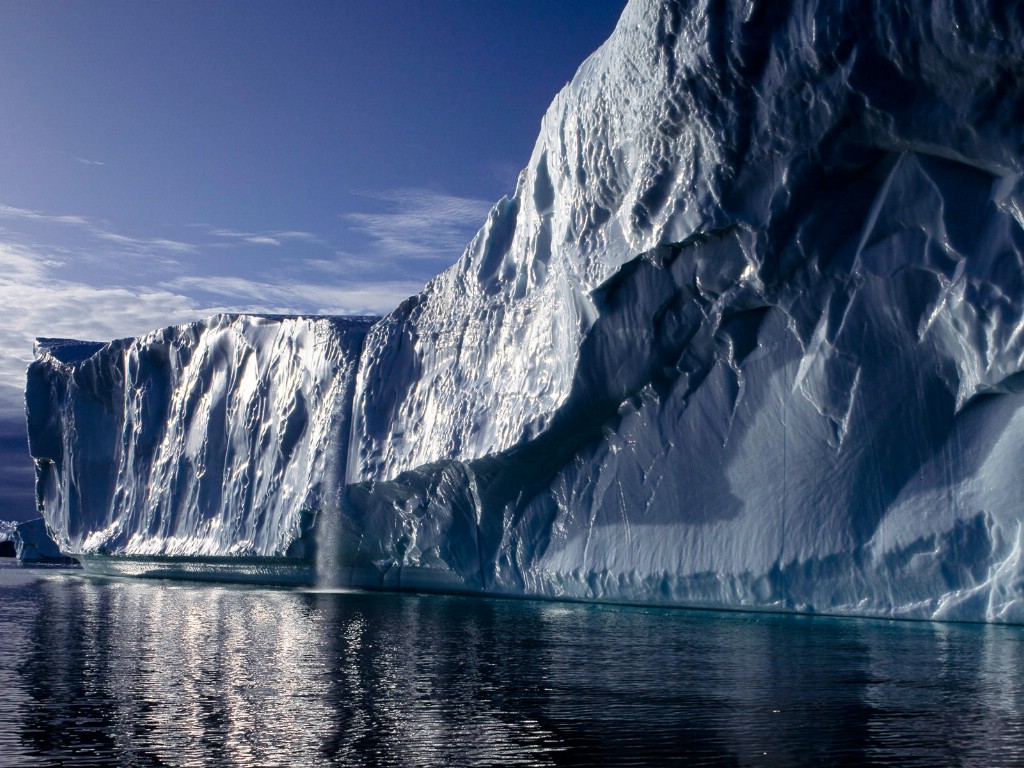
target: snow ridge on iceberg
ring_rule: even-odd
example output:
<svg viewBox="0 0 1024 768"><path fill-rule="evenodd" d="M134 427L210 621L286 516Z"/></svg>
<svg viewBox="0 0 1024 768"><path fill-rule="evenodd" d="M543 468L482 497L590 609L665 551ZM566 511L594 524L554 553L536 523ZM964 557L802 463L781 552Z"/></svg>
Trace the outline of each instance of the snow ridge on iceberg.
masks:
<svg viewBox="0 0 1024 768"><path fill-rule="evenodd" d="M1002 195L1002 210L1021 219L1019 199L1021 90L1016 76L1021 56L1021 24L997 2L960 12L956 3L852 4L743 2L631 1L611 38L585 62L545 115L537 144L513 197L498 203L460 261L373 330L361 371L356 412L356 476L383 480L443 456L473 458L504 449L536 433L572 387L578 346L597 312L588 295L623 264L658 245L683 242L697 234L741 225L756 233L749 264L767 285L783 278L795 265L818 259L848 261L863 244L849 230L869 236L879 166L905 155L948 162L999 184L981 193ZM941 247L947 235L931 227L921 234Z"/></svg>

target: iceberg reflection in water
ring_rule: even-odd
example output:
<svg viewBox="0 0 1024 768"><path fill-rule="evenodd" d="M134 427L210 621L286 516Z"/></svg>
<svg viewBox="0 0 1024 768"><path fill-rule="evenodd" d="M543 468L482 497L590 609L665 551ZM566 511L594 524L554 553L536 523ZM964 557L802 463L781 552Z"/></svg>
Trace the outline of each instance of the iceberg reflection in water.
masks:
<svg viewBox="0 0 1024 768"><path fill-rule="evenodd" d="M5 622L0 623L0 764L327 765L796 764L819 763L1020 764L1024 757L1024 630L1018 627L937 624L685 611L537 602L91 578L74 571L0 567Z"/></svg>

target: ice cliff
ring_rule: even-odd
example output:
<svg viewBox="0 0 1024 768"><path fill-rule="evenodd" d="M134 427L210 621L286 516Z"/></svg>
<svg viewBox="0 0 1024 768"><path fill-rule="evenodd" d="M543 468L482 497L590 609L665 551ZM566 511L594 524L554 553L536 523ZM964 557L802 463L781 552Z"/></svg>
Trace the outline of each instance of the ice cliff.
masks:
<svg viewBox="0 0 1024 768"><path fill-rule="evenodd" d="M244 556L310 556L304 549L317 508L339 492L337 468L346 457L351 396L359 350L370 320L358 318L321 318L218 315L208 320L156 331L142 338L118 340L105 344L40 339L28 373L27 400L30 451L36 463L37 501L62 551L78 554Z"/></svg>
<svg viewBox="0 0 1024 768"><path fill-rule="evenodd" d="M247 365L234 342L221 354L182 354L166 334L206 338L206 325L94 350L43 344L29 374L28 413L43 510L65 548L145 553L284 554L301 536L301 508L323 493L314 486L335 469L342 492L329 539L334 579L359 585L872 615L1024 622L1024 474L1024 208L1024 16L1019 5L996 2L684 2L632 0L613 34L555 99L513 197L500 201L458 262L370 330L349 335L344 362L304 353L260 363L257 416L237 417ZM301 377L307 430L290 442L287 405ZM266 467L275 440L292 445L270 472L235 485L234 478ZM223 380L221 417L200 393ZM75 430L75 418L110 425L94 434ZM214 323L228 337L241 320ZM153 351L161 365L132 366Z"/></svg>

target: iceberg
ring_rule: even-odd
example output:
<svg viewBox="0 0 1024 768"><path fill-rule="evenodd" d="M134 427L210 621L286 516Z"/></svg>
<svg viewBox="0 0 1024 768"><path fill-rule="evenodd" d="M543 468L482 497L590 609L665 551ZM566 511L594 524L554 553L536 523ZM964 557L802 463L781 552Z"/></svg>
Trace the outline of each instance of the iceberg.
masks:
<svg viewBox="0 0 1024 768"><path fill-rule="evenodd" d="M14 542L15 533L18 523L15 521L4 521L0 520L0 557L15 557L17 553Z"/></svg>
<svg viewBox="0 0 1024 768"><path fill-rule="evenodd" d="M888 617L1024 622L1024 479L1016 468L1024 449L1024 198L1020 118L1024 111L1024 23L1001 4L909 1L882 5L631 0L610 39L591 56L549 107L529 164L455 264L381 320L221 318L104 346L41 341L29 372L27 410L41 509L64 551L109 556L317 558L320 578L355 586ZM331 354L310 341L319 322ZM291 355L256 353L276 344Z"/></svg>
<svg viewBox="0 0 1024 768"><path fill-rule="evenodd" d="M15 524L12 538L15 555L20 561L36 563L43 562L69 562L70 560L58 547L50 535L45 521L42 517Z"/></svg>

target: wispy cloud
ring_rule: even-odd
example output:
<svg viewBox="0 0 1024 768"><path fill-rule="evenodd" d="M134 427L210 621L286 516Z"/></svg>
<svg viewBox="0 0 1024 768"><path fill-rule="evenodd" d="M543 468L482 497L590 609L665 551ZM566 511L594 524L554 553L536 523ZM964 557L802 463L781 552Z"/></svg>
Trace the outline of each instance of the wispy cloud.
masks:
<svg viewBox="0 0 1024 768"><path fill-rule="evenodd" d="M93 166L103 166L106 164L102 161L96 160L80 157L76 157L75 160L79 163L84 165Z"/></svg>
<svg viewBox="0 0 1024 768"><path fill-rule="evenodd" d="M189 243L163 238L140 238L127 236L112 232L95 229L94 233L97 238L111 242L132 251L147 251L153 249L167 251L174 253L194 253L198 250L196 246Z"/></svg>
<svg viewBox="0 0 1024 768"><path fill-rule="evenodd" d="M182 277L160 286L168 291L203 298L207 303L233 306L233 311L260 313L287 314L384 314L395 308L401 301L422 289L422 283L415 280L389 280L342 284L290 280L272 283L233 276L229 277Z"/></svg>
<svg viewBox="0 0 1024 768"><path fill-rule="evenodd" d="M144 238L134 237L114 232L84 216L73 214L53 214L0 203L0 218L46 225L58 225L74 228L93 238L113 243L131 252L150 251L155 250L176 253L193 252L197 249L192 244L165 238Z"/></svg>
<svg viewBox="0 0 1024 768"><path fill-rule="evenodd" d="M327 242L313 233L294 230L241 231L227 228L216 227L206 224L191 224L190 227L197 228L216 240L226 241L228 245L239 243L280 247L290 242L298 242L331 248Z"/></svg>
<svg viewBox="0 0 1024 768"><path fill-rule="evenodd" d="M0 217L8 219L14 219L56 224L85 227L91 227L90 222L84 217L76 215L56 215L8 205L0 203Z"/></svg>
<svg viewBox="0 0 1024 768"><path fill-rule="evenodd" d="M401 189L384 192L361 192L359 196L384 203L385 211L366 213L347 213L342 216L354 229L369 238L372 252L390 258L438 259L453 263L463 251L475 233L484 222L492 204L483 200L462 197L421 189Z"/></svg>

